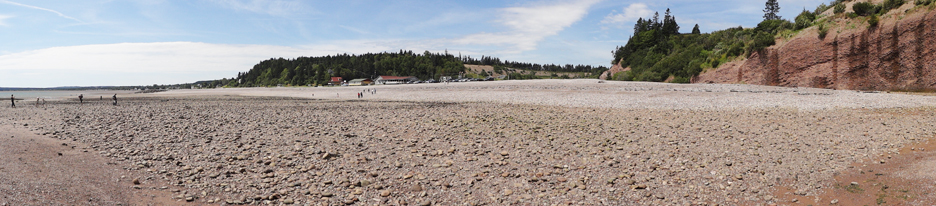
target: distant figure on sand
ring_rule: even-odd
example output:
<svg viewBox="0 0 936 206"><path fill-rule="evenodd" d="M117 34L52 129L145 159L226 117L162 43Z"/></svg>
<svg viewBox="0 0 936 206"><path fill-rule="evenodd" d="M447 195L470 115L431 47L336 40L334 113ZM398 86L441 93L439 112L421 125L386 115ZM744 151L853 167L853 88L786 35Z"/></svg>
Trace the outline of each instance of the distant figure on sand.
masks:
<svg viewBox="0 0 936 206"><path fill-rule="evenodd" d="M113 105L117 105L117 98L115 93L112 98L113 98Z"/></svg>
<svg viewBox="0 0 936 206"><path fill-rule="evenodd" d="M80 103L81 104L83 104L83 94L81 94L78 96Z"/></svg>
<svg viewBox="0 0 936 206"><path fill-rule="evenodd" d="M10 98L11 100L11 107L13 108L17 107L15 105L15 99L13 94L12 93Z"/></svg>

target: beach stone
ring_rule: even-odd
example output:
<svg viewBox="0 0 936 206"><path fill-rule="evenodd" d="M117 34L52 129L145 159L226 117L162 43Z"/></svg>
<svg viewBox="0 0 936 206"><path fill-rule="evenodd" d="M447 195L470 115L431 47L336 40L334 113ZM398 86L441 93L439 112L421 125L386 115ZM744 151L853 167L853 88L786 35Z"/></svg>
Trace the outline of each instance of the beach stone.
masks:
<svg viewBox="0 0 936 206"><path fill-rule="evenodd" d="M415 192L419 192L423 191L423 188L418 184L416 184L410 187L411 192L412 191Z"/></svg>
<svg viewBox="0 0 936 206"><path fill-rule="evenodd" d="M379 195L382 197L387 197L391 195L391 192L388 190L385 190L381 191Z"/></svg>

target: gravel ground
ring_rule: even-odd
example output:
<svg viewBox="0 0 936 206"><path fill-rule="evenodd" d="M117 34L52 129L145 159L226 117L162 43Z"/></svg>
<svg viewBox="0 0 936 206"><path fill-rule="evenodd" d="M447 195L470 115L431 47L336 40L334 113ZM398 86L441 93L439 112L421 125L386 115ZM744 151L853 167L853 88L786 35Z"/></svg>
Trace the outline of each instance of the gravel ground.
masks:
<svg viewBox="0 0 936 206"><path fill-rule="evenodd" d="M721 109L744 108L788 108L811 109L850 108L910 108L928 106L936 106L936 96L922 96L843 90L833 90L810 88L792 88L751 85L703 84L675 84L639 82L606 81L602 83L597 80L578 79L574 80L525 80L482 82L450 83L352 87L300 88L245 88L190 90L177 90L151 95L156 96L240 95L249 96L271 96L328 99L357 99L355 94L367 89L377 89L376 94L365 94L363 99L410 101L478 102L492 102L554 106L631 109Z"/></svg>
<svg viewBox="0 0 936 206"><path fill-rule="evenodd" d="M681 85L573 80L565 81L496 82L375 87L378 93L353 101L355 92L369 87L317 88L225 89L168 92L122 99L119 106L96 103L81 105L60 101L46 108L0 108L0 124L29 124L30 129L50 137L87 144L92 151L113 160L143 181L168 182L168 189L177 200L211 204L390 205L716 205L765 205L783 202L772 195L775 185L794 189L796 194L813 196L830 187L833 177L856 162L884 160L904 145L932 137L936 110L929 106L931 97L875 93L736 85ZM46 111L42 118L23 118L36 110ZM340 93L343 99L329 97L322 97L327 93ZM291 97L238 97L232 95Z"/></svg>

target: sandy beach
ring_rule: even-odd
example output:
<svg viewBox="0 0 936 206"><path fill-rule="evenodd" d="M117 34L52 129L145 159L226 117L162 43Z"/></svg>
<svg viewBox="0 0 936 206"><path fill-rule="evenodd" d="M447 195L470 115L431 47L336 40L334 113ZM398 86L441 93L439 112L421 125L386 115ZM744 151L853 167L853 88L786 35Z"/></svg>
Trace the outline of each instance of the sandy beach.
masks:
<svg viewBox="0 0 936 206"><path fill-rule="evenodd" d="M44 204L101 205L237 205L242 204L343 205L830 205L873 204L879 200L898 205L931 205L934 201L936 154L927 145L936 134L936 96L745 85L670 84L587 80L530 80L381 86L315 88L248 88L185 90L121 96L117 107L107 100L79 103L67 99L38 106L17 103L18 108L0 107L0 161L0 182L14 182L0 188L0 205L40 205ZM51 171L61 170L90 176L92 181L76 182L62 172L29 172L34 183L22 183L23 174L16 173L40 161ZM66 196L43 193L82 185L100 187ZM31 152L16 152L25 142L43 141ZM97 202L72 196L97 198Z"/></svg>

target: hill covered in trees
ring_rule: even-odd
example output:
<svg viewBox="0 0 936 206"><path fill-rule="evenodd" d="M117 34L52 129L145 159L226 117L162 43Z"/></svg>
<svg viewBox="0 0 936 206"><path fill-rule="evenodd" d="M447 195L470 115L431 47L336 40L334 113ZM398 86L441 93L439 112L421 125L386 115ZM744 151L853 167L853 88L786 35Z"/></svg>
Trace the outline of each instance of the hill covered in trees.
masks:
<svg viewBox="0 0 936 206"><path fill-rule="evenodd" d="M586 65L561 65L549 64L545 65L519 62L503 61L495 57L483 56L479 59L446 53L431 53L427 51L421 54L403 50L393 53L369 53L357 55L345 54L332 55L320 57L299 57L294 59L274 58L262 61L246 72L240 72L235 79L223 79L204 83L205 87L227 86L232 87L272 86L279 85L324 85L333 77L341 77L347 80L359 78L375 78L379 75L402 76L414 76L422 80L433 79L438 79L442 76L448 76L469 75L465 64L484 65L494 66L498 68L510 68L536 71L601 73L607 70L605 66L594 67Z"/></svg>
<svg viewBox="0 0 936 206"><path fill-rule="evenodd" d="M813 21L803 21L811 14L801 13L796 19L794 29L807 27L801 30L784 31L776 36L781 43L714 69L708 70L691 80L696 83L739 83L777 86L876 91L936 91L936 67L932 63L936 57L936 47L932 47L936 39L936 3L932 0L878 0L874 1L855 0L851 1L834 1L832 5L823 5L818 8Z"/></svg>
<svg viewBox="0 0 936 206"><path fill-rule="evenodd" d="M799 31L817 25L820 37L824 37L829 28L823 28L824 22L817 21L824 11L834 8L837 15L845 10L843 0L832 1L830 5L822 4L813 11L802 11L795 19L795 23L776 15L780 8L775 0L767 0L764 20L754 28L735 27L703 34L696 24L691 33L685 34L679 33L679 26L675 17L667 10L662 20L657 12L651 19L639 19L634 28L634 33L625 46L617 47L612 64L619 64L623 67L629 67L630 71L618 72L607 79L613 80L636 81L667 81L681 83L689 83L692 77L699 75L705 69L714 68L739 57L746 57L775 44L775 37L791 36ZM871 12L865 12L861 8L857 9L860 15L884 12L894 7L893 4L902 4L903 0L887 0L885 4L870 8Z"/></svg>

